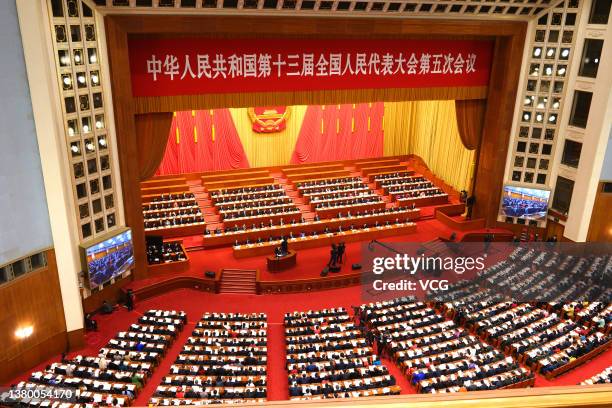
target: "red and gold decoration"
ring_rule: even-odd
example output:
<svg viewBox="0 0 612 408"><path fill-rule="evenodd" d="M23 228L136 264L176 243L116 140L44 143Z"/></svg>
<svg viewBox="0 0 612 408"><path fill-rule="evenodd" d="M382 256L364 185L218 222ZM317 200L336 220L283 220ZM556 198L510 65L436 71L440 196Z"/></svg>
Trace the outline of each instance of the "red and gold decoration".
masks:
<svg viewBox="0 0 612 408"><path fill-rule="evenodd" d="M324 90L459 87L479 87L488 85L494 41L434 39L270 39L264 41L245 41L241 39L130 38L128 43L132 89L133 96L165 96L234 93L285 92Z"/></svg>
<svg viewBox="0 0 612 408"><path fill-rule="evenodd" d="M283 131L286 127L286 123L290 113L290 107L284 106L275 106L273 107L258 107L248 108L248 113L253 125L252 128L254 132L261 133L274 133Z"/></svg>

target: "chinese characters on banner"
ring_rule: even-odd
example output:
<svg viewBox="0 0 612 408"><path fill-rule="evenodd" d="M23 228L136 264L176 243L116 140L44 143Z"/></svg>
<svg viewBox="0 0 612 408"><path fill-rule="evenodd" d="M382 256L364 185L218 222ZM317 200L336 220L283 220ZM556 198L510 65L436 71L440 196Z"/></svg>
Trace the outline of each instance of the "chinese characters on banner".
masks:
<svg viewBox="0 0 612 408"><path fill-rule="evenodd" d="M208 39L133 39L128 42L133 96L149 96L224 93L347 89L485 86L488 82L492 53L492 42L467 40L241 40Z"/></svg>

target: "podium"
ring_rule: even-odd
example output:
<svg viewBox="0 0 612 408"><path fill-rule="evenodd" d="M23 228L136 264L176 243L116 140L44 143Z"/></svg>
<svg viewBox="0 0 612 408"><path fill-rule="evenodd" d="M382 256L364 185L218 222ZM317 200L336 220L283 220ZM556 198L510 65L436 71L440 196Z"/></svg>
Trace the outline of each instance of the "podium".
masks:
<svg viewBox="0 0 612 408"><path fill-rule="evenodd" d="M289 250L287 255L279 257L274 256L276 255L271 255L267 257L267 266L268 270L273 272L285 270L295 266L297 259L297 252L293 250Z"/></svg>

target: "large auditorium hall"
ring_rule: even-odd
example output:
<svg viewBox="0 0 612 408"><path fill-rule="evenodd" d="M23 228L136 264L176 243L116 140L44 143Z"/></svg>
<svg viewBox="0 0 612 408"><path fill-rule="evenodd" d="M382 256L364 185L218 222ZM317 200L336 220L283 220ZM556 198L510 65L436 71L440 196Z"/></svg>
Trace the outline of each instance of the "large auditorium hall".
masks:
<svg viewBox="0 0 612 408"><path fill-rule="evenodd" d="M443 408L612 408L612 0L1 0L0 5L0 289L0 407L74 408L200 405Z"/></svg>

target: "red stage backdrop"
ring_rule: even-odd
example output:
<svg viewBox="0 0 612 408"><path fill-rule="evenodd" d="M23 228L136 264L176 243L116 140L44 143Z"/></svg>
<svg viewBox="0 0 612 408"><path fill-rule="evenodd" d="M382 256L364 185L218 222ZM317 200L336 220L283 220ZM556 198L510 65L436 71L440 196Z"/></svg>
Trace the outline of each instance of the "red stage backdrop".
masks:
<svg viewBox="0 0 612 408"><path fill-rule="evenodd" d="M383 128L382 123L384 111L384 102L367 104L352 104L317 106L308 106L291 160L291 164L297 164L317 162L377 157L383 156Z"/></svg>
<svg viewBox="0 0 612 408"><path fill-rule="evenodd" d="M218 170L225 170L249 167L249 163L236 130L229 109L216 109L214 110L176 112L172 122L165 153L156 175L177 174Z"/></svg>
<svg viewBox="0 0 612 408"><path fill-rule="evenodd" d="M316 40L294 39L253 39L249 40L215 39L129 39L129 54L133 96L160 96L217 93L264 92L310 90L485 86L488 82L493 49L493 41L459 40L388 40L322 39Z"/></svg>

